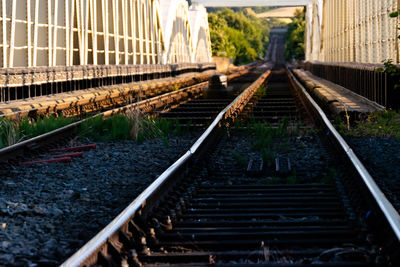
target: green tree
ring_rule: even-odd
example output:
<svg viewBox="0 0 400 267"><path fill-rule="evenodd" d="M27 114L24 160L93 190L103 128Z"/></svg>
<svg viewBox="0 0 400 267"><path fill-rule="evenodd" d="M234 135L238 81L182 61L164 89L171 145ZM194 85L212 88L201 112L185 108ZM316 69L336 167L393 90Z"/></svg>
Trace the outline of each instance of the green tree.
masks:
<svg viewBox="0 0 400 267"><path fill-rule="evenodd" d="M213 54L217 55L223 52L229 57L233 58L235 64L244 64L256 60L258 55L264 55L268 44L269 29L268 25L256 17L250 14L246 14L242 12L235 12L230 9L224 9L214 13L210 13L209 17L210 33L211 37Z"/></svg>
<svg viewBox="0 0 400 267"><path fill-rule="evenodd" d="M285 55L286 59L290 61L293 59L298 60L303 60L305 57L304 46L305 24L306 26L305 17L305 10L297 9L295 15L293 22L288 25L288 30L286 36L286 40Z"/></svg>

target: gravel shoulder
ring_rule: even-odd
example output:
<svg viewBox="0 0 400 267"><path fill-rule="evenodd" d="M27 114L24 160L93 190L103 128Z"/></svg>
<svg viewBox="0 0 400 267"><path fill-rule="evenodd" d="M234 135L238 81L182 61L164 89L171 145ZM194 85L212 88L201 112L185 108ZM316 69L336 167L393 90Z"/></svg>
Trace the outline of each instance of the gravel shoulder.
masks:
<svg viewBox="0 0 400 267"><path fill-rule="evenodd" d="M360 159L364 164L376 182L397 210L400 212L400 140L395 138L371 138L349 137L345 137L346 140Z"/></svg>
<svg viewBox="0 0 400 267"><path fill-rule="evenodd" d="M189 148L200 133L192 133L182 136L168 137L168 147L162 139L149 140L139 144L133 141L97 143L97 149L85 152L83 158L75 158L70 164L40 164L28 167L18 166L0 170L1 181L0 200L0 266L53 266L61 263L89 240L115 217L170 165Z"/></svg>

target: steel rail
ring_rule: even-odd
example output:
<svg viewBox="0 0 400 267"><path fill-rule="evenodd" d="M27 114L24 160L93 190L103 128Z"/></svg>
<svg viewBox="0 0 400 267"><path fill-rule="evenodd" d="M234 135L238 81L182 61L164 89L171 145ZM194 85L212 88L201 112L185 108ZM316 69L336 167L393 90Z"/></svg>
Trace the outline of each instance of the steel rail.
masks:
<svg viewBox="0 0 400 267"><path fill-rule="evenodd" d="M149 197L156 192L158 188L171 178L173 174L177 172L189 159L193 157L206 140L221 122L232 108L235 108L235 104L239 103L250 93L254 93L259 85L263 83L267 79L271 72L272 71L268 70L237 97L226 107L219 113L212 123L200 137L183 156L182 156L165 171L141 194L123 211L110 223L100 232L73 255L62 264L61 267L81 266L86 261L95 253L101 250L101 246L103 245L135 215L141 208L145 206Z"/></svg>
<svg viewBox="0 0 400 267"><path fill-rule="evenodd" d="M317 111L319 115L322 119L326 126L344 151L361 177L364 183L367 187L374 198L374 199L385 216L397 238L400 242L400 215L386 197L376 183L373 178L354 152L346 142L343 137L339 134L323 111L314 100L302 85L293 74L289 68L287 70L289 75L301 90L308 100Z"/></svg>

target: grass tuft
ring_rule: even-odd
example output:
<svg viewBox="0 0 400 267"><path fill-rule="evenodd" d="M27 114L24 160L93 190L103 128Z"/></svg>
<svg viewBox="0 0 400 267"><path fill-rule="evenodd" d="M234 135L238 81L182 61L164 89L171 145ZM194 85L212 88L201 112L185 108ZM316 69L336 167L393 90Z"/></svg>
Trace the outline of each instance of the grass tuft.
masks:
<svg viewBox="0 0 400 267"><path fill-rule="evenodd" d="M348 128L345 122L339 117L335 117L333 122L337 130L342 134L347 136L360 137L394 137L400 139L400 113L392 110L385 110L372 113L364 120L358 122Z"/></svg>
<svg viewBox="0 0 400 267"><path fill-rule="evenodd" d="M0 119L0 148L3 148L17 143L21 140L23 139L23 135L18 131L18 126L14 121L7 119Z"/></svg>
<svg viewBox="0 0 400 267"><path fill-rule="evenodd" d="M17 143L23 140L35 137L46 133L65 126L77 120L74 119L62 117L48 116L50 117L40 118L35 121L25 118L21 120L12 120L5 118L0 118L0 149Z"/></svg>
<svg viewBox="0 0 400 267"><path fill-rule="evenodd" d="M248 163L248 158L242 154L236 151L232 151L231 154L232 154L232 158L236 161L238 165L242 167L246 167Z"/></svg>
<svg viewBox="0 0 400 267"><path fill-rule="evenodd" d="M145 140L156 138L161 138L165 146L168 146L168 136L172 134L177 135L181 135L183 132L182 128L178 120L169 120L162 118L151 118L153 117L143 115L139 110L130 110L127 114L121 115L115 115L105 119L99 116L84 122L81 127L80 136L82 137L91 138L97 141L133 140L141 143Z"/></svg>
<svg viewBox="0 0 400 267"><path fill-rule="evenodd" d="M50 117L40 118L36 121L32 121L27 118L25 118L18 123L18 129L22 135L26 137L26 138L30 138L41 135L65 126L71 124L77 120L73 118L67 118L62 116L58 117L52 116L48 116Z"/></svg>

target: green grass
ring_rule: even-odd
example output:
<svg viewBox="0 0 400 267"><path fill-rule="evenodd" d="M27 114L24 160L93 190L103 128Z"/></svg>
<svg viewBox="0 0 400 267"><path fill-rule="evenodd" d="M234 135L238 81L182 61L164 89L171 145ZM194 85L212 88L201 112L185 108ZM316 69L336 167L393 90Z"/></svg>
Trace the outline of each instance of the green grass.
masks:
<svg viewBox="0 0 400 267"><path fill-rule="evenodd" d="M177 120L169 120L162 118L152 118L147 116L127 115L115 115L105 119L99 116L88 120L82 123L79 135L82 137L91 138L97 141L133 140L135 140L139 143L141 143L145 140L156 138L161 138L165 146L168 146L168 136L172 134L175 135L180 135L185 132L180 124Z"/></svg>
<svg viewBox="0 0 400 267"><path fill-rule="evenodd" d="M280 139L279 144L279 150L284 150L288 148L288 144L283 142L281 138L286 138L293 134L297 132L297 128L293 131L288 128L288 119L284 118L276 127L272 127L268 122L256 122L251 119L247 125L248 134L256 137L256 139L251 145L251 149L255 151L261 151L264 162L268 164L274 162L275 156L272 151L272 147L277 145L273 143L274 139Z"/></svg>
<svg viewBox="0 0 400 267"><path fill-rule="evenodd" d="M267 93L267 85L264 84L262 85L258 88L257 87L256 94L260 97L264 97Z"/></svg>
<svg viewBox="0 0 400 267"><path fill-rule="evenodd" d="M23 135L18 131L18 126L14 121L7 119L2 119L4 118L0 119L0 148L3 148L14 144L18 142L23 139Z"/></svg>
<svg viewBox="0 0 400 267"><path fill-rule="evenodd" d="M35 137L54 130L65 126L77 120L76 119L70 118L50 116L44 118L40 118L35 121L30 120L27 118L20 120L12 120L5 118L0 118L0 149L17 143L23 140Z"/></svg>
<svg viewBox="0 0 400 267"><path fill-rule="evenodd" d="M321 182L327 184L333 184L334 182L334 178L337 173L337 170L333 168L329 167L330 168L327 168L326 174L321 178Z"/></svg>
<svg viewBox="0 0 400 267"><path fill-rule="evenodd" d="M183 128L177 120L169 120L161 118L152 118L140 115L141 114L133 112L127 115L117 115L104 119L100 116L88 119L82 123L78 133L79 137L86 137L94 139L96 141L133 140L137 141L140 143L148 139L157 138L161 138L165 146L168 146L168 134L180 135L189 131L191 124L189 121ZM4 118L0 118L0 148L6 147L27 139L35 137L65 126L77 121L77 118L72 118L49 116L50 117L40 118L35 121L25 118L21 120L12 120Z"/></svg>
<svg viewBox="0 0 400 267"><path fill-rule="evenodd" d="M339 117L335 117L333 122L337 130L342 134L347 136L360 137L394 137L400 139L400 113L392 110L386 110L382 111L379 111L372 113L365 119L357 122L348 129L346 123Z"/></svg>
<svg viewBox="0 0 400 267"><path fill-rule="evenodd" d="M27 138L30 138L41 135L43 134L68 125L76 121L76 119L72 118L67 118L62 116L58 117L52 116L48 116L50 117L40 118L36 121L31 121L27 118L25 118L18 123L18 128L21 134Z"/></svg>
<svg viewBox="0 0 400 267"><path fill-rule="evenodd" d="M290 176L287 177L287 183L290 184L297 184L298 182L296 170L293 170Z"/></svg>
<svg viewBox="0 0 400 267"><path fill-rule="evenodd" d="M177 91L182 87L179 85L175 85L172 87L172 91Z"/></svg>
<svg viewBox="0 0 400 267"><path fill-rule="evenodd" d="M232 151L231 154L232 154L232 158L236 161L238 165L242 167L246 167L248 163L248 158L246 157L242 154L238 152L234 151Z"/></svg>
<svg viewBox="0 0 400 267"><path fill-rule="evenodd" d="M262 184L280 184L281 182L281 178L277 177L273 177L275 176L271 177L262 178L258 181Z"/></svg>

